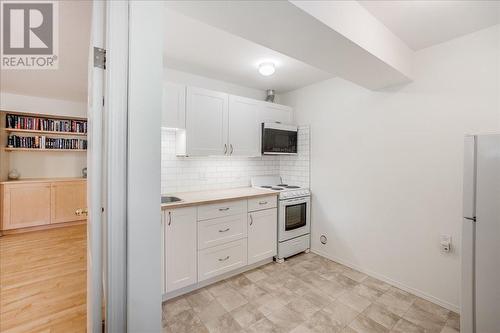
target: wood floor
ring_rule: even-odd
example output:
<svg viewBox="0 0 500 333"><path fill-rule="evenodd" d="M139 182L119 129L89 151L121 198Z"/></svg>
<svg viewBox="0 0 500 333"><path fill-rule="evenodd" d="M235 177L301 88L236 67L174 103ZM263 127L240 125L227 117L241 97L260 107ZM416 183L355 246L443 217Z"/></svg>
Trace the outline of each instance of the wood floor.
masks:
<svg viewBox="0 0 500 333"><path fill-rule="evenodd" d="M86 332L86 224L43 231L37 231L0 237L0 332L4 333L23 332Z"/></svg>

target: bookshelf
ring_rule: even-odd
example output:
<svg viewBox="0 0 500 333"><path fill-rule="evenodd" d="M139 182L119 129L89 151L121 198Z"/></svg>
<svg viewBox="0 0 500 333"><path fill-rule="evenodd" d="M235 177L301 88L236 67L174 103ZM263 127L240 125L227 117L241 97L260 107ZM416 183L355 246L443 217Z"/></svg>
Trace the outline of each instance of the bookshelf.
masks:
<svg viewBox="0 0 500 333"><path fill-rule="evenodd" d="M27 113L14 111L0 110L0 180L7 180L9 170L12 168L11 161L14 157L10 158L10 154L28 154L33 153L42 154L46 153L69 154L81 154L86 152L87 142L87 118L79 117ZM18 128L12 128L12 118L8 119L7 115L15 116L20 118L29 119L29 123L23 123L16 126ZM47 155L47 158L52 159L55 155ZM55 122L59 122L56 128ZM13 138L18 141L13 142Z"/></svg>
<svg viewBox="0 0 500 333"><path fill-rule="evenodd" d="M3 118L1 124L1 131L4 132L1 139L5 152L12 152L16 151L23 152L35 151L40 152L52 151L67 152L81 152L86 151L87 143L87 118L68 117L14 112L2 111L0 115Z"/></svg>

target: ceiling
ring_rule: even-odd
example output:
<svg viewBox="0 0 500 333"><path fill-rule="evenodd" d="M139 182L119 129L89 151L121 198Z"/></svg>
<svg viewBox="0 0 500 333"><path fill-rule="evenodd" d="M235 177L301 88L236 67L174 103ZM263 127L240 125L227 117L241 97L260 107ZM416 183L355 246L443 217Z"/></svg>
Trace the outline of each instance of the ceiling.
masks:
<svg viewBox="0 0 500 333"><path fill-rule="evenodd" d="M370 0L363 0L358 2L410 47L415 51L459 37L488 27L500 23L500 1L435 0L390 0L386 1Z"/></svg>
<svg viewBox="0 0 500 333"><path fill-rule="evenodd" d="M87 73L90 39L91 1L59 1L59 68L55 70L0 70L0 91L5 92L26 95L83 102L87 101Z"/></svg>
<svg viewBox="0 0 500 333"><path fill-rule="evenodd" d="M188 17L170 9L165 9L165 39L164 62L167 67L212 78L231 82L244 86L263 90L268 89L274 89L279 93L290 91L335 76L273 50ZM265 77L259 74L257 67L259 63L270 61L276 64L276 72L271 76Z"/></svg>

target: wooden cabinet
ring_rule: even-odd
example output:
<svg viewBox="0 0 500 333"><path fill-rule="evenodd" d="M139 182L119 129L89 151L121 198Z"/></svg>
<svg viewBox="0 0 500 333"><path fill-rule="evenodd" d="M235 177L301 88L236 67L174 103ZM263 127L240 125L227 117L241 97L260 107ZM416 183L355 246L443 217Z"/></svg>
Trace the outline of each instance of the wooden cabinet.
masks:
<svg viewBox="0 0 500 333"><path fill-rule="evenodd" d="M45 225L50 223L51 215L50 203L51 199L51 183L28 183L26 184L1 184L1 190L2 230L7 230Z"/></svg>
<svg viewBox="0 0 500 333"><path fill-rule="evenodd" d="M223 93L211 91L206 89L187 87L187 94L186 119L186 155L193 156L225 155L228 151L228 146L227 142L228 134L228 95Z"/></svg>
<svg viewBox="0 0 500 333"><path fill-rule="evenodd" d="M261 106L261 102L252 99L235 96L229 96L229 118L228 133L229 154L237 156L258 156L261 154L260 143L260 128L259 115Z"/></svg>
<svg viewBox="0 0 500 333"><path fill-rule="evenodd" d="M82 219L82 217L76 214L77 210L81 210L86 208L86 183L79 181L74 182L70 181L68 182L59 182L51 184L51 223L60 223L64 222L77 221Z"/></svg>
<svg viewBox="0 0 500 333"><path fill-rule="evenodd" d="M165 252L164 257L165 259L164 268L166 279L166 292L170 292L188 286L197 282L197 239L196 235L197 229L197 221L196 217L197 213L196 207L189 207L164 211L164 218L165 234L164 238L165 246L164 245Z"/></svg>
<svg viewBox="0 0 500 333"><path fill-rule="evenodd" d="M184 129L185 127L186 103L186 87L185 85L168 82L165 82L163 87L162 106L162 127Z"/></svg>
<svg viewBox="0 0 500 333"><path fill-rule="evenodd" d="M276 255L277 251L277 209L273 208L249 213L248 216L248 264L252 264L262 260Z"/></svg>
<svg viewBox="0 0 500 333"><path fill-rule="evenodd" d="M86 201L86 181L82 179L76 180L53 180L47 179L47 181L33 180L8 181L0 184L0 222L1 230L6 231L24 228L42 226L67 222L84 221L87 216L75 214L78 209L84 210L87 208Z"/></svg>

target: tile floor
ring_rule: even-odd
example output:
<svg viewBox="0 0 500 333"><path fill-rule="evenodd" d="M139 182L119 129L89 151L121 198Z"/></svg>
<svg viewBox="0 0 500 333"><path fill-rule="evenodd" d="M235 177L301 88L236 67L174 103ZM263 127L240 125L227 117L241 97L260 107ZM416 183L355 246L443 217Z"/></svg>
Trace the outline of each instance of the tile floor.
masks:
<svg viewBox="0 0 500 333"><path fill-rule="evenodd" d="M446 309L359 272L317 255L311 253L298 255L289 259L283 264L271 263L163 303L163 320L164 332L170 333L235 332L291 332L295 333L322 332L346 332L350 333L379 332L394 332L407 333L418 332L454 333L459 332L459 315Z"/></svg>

